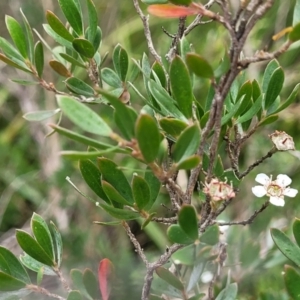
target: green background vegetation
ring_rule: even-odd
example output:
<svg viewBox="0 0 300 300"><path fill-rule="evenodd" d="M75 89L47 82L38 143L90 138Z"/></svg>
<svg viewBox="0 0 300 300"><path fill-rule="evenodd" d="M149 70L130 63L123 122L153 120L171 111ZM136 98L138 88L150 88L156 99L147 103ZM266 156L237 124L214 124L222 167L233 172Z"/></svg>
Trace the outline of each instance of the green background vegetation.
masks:
<svg viewBox="0 0 300 300"><path fill-rule="evenodd" d="M58 151L79 147L72 142L56 135L45 137L50 130L46 123L30 123L23 119L21 115L30 111L56 108L55 95L37 86L21 86L12 82L7 78L24 78L24 74L0 62L0 244L6 246L17 254L19 250L13 238L14 228L29 227L28 221L34 211L55 222L63 233L64 247L64 269L92 267L95 271L95 265L104 257L111 259L116 267L118 277L114 294L127 295L126 299L139 299L144 269L121 227L104 227L93 225L92 221L108 221L109 217L77 193L65 180L66 175L83 191L88 190L80 176L77 162L61 158ZM229 258L226 263L225 271L231 269L233 279L239 283L239 299L287 299L281 273L286 260L282 254L272 246L269 230L270 227L289 229L294 217L300 217L300 195L293 199L287 199L285 208L270 207L248 227L230 227L226 233ZM125 1L115 0L105 1L95 0L103 33L102 55L109 50L109 55L105 65L111 65L111 52L118 42L126 49L132 58L141 59L143 51L149 54L144 38L142 25L130 0ZM276 154L266 161L248 176L240 186L241 191L224 216L224 220L238 220L247 219L255 209L259 208L265 199L258 199L251 193L255 175L260 172L273 175L286 174L293 179L292 187L300 190L300 152L296 151L293 154L286 152ZM296 148L300 149L300 109L298 96L297 102L279 115L279 120L257 132L244 147L242 165L247 166L268 152L273 145L267 136L276 130L282 130L294 137ZM277 1L266 17L257 24L247 43L244 55L251 55L257 50L264 49L275 50L283 41L272 41L272 36L285 27L291 25L294 1ZM58 16L63 18L56 1L13 0L0 2L0 36L8 38L4 17L5 13L20 21L19 9L21 6L33 28L37 29L51 46L55 42L43 31L41 23L45 23L45 13L47 9L54 11ZM228 44L228 39L223 28L219 24L210 23L198 27L187 37L195 50L209 60L213 66L217 66ZM282 94L283 100L300 80L299 72L300 64L300 44L298 42L278 60L284 69L286 78ZM139 223L131 222L132 229L145 250L153 256L167 244L164 227L150 227L148 232L141 231ZM171 33L177 30L177 21L152 17L150 21L155 45L159 53L163 56L169 48L170 40L162 31L162 26ZM261 80L265 63L250 66L245 78ZM54 82L59 89L64 89L63 79L46 66L45 77L48 82ZM198 99L205 99L208 88L208 82L199 81L196 93ZM129 169L138 167L133 160L118 156L113 159L120 160ZM134 106L141 107L141 103L136 94L132 91L132 102ZM107 112L107 119L110 119L111 109L104 107ZM51 54L46 52L46 61L51 60ZM71 124L64 120L64 125L71 128ZM165 209L159 208L162 214L166 213ZM163 203L169 201L162 196ZM233 10L235 5L232 0Z"/></svg>

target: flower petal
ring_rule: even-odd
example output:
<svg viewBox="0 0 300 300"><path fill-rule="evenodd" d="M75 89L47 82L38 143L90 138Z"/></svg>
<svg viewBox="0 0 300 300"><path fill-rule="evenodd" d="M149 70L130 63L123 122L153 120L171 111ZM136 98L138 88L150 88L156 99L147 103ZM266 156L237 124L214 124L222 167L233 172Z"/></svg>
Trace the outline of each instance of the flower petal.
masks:
<svg viewBox="0 0 300 300"><path fill-rule="evenodd" d="M262 186L254 186L256 187L252 187L252 191L254 195L258 197L262 197L266 195L267 194L267 190Z"/></svg>
<svg viewBox="0 0 300 300"><path fill-rule="evenodd" d="M277 197L270 197L270 203L276 206L284 206L285 202L283 198Z"/></svg>
<svg viewBox="0 0 300 300"><path fill-rule="evenodd" d="M293 181L286 175L284 174L280 174L277 176L276 183L282 187L287 187L285 186L291 185L289 184Z"/></svg>
<svg viewBox="0 0 300 300"><path fill-rule="evenodd" d="M263 185L267 185L270 181L270 178L265 174L264 173L260 173L259 175L258 173L255 179L255 181Z"/></svg>
<svg viewBox="0 0 300 300"><path fill-rule="evenodd" d="M298 191L298 190L291 188L287 188L285 189L283 194L286 196L291 197L295 197L297 195Z"/></svg>

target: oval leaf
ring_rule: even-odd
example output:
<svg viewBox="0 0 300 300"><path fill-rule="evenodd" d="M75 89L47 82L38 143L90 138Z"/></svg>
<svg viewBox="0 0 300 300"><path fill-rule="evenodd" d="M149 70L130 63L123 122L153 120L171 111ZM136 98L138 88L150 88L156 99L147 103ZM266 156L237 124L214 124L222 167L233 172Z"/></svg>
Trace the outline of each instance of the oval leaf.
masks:
<svg viewBox="0 0 300 300"><path fill-rule="evenodd" d="M300 299L300 283L299 285L300 279L300 275L293 267L286 265L284 269L284 279L286 288L289 294L293 300Z"/></svg>
<svg viewBox="0 0 300 300"><path fill-rule="evenodd" d="M67 96L63 96L59 95L57 98L58 104L64 114L66 114L71 121L85 131L99 135L105 136L109 136L112 132L109 126L105 123L101 117L89 108L83 104L77 101L72 98Z"/></svg>
<svg viewBox="0 0 300 300"><path fill-rule="evenodd" d="M173 153L173 157L175 162L179 162L192 155L196 152L199 146L200 142L200 130L198 125L194 123L194 125L187 127L182 133L179 137L174 147Z"/></svg>
<svg viewBox="0 0 300 300"><path fill-rule="evenodd" d="M179 225L175 224L169 227L167 231L167 235L170 241L180 244L189 244L194 243L194 240L189 237L182 229Z"/></svg>
<svg viewBox="0 0 300 300"><path fill-rule="evenodd" d="M180 56L176 56L173 60L171 64L170 71L170 80L173 98L175 99L181 112L188 118L191 118L192 114L192 105L193 99L192 86L188 69L183 61Z"/></svg>
<svg viewBox="0 0 300 300"><path fill-rule="evenodd" d="M73 40L72 44L75 50L80 54L88 58L93 58L94 55L96 51L95 50L93 46L88 40L81 38L77 38Z"/></svg>
<svg viewBox="0 0 300 300"><path fill-rule="evenodd" d="M160 143L160 133L156 121L149 115L145 114L141 114L137 120L135 129L137 141L138 141L139 148L143 156L144 160L148 163L153 162L156 158L158 154Z"/></svg>
<svg viewBox="0 0 300 300"><path fill-rule="evenodd" d="M101 260L98 267L98 278L101 295L103 300L107 300L109 299L110 291L110 285L109 281L110 281L113 275L114 269L114 267L112 263L109 259L105 258L106 259Z"/></svg>
<svg viewBox="0 0 300 300"><path fill-rule="evenodd" d="M295 245L283 232L278 229L272 227L271 231L271 235L274 242L279 249L286 257L292 261L298 266L300 266L300 248Z"/></svg>
<svg viewBox="0 0 300 300"><path fill-rule="evenodd" d="M85 269L83 273L83 282L86 289L90 296L94 299L100 298L99 297L99 290L98 283L96 277L93 272L89 269Z"/></svg>
<svg viewBox="0 0 300 300"><path fill-rule="evenodd" d="M87 84L83 81L75 77L69 77L65 82L66 85L68 89L75 93L79 95L82 95L88 97L93 97L95 96L95 92L91 86Z"/></svg>
<svg viewBox="0 0 300 300"><path fill-rule="evenodd" d="M54 109L56 110L51 110L39 111L26 113L26 114L22 117L28 121L42 121L52 117L53 116L60 112L60 109Z"/></svg>
<svg viewBox="0 0 300 300"><path fill-rule="evenodd" d="M137 175L134 175L133 177L132 184L132 188L134 200L137 207L141 210L145 208L148 204L150 201L150 189L145 179Z"/></svg>
<svg viewBox="0 0 300 300"><path fill-rule="evenodd" d="M50 62L49 60L49 64L50 66L55 72L64 77L68 77L67 78L72 76L72 75L66 67L60 62L55 60L51 60Z"/></svg>
<svg viewBox="0 0 300 300"><path fill-rule="evenodd" d="M214 73L212 68L206 59L205 59L199 55L194 53L188 53L186 56L186 62L190 71L194 73L196 76L204 78L208 78L212 79L214 77Z"/></svg>
<svg viewBox="0 0 300 300"><path fill-rule="evenodd" d="M95 164L90 160L80 160L79 162L79 166L81 174L83 178L88 185L96 194L98 196L102 199L109 204L111 203L105 193L101 184L101 174L99 170Z"/></svg>
<svg viewBox="0 0 300 300"><path fill-rule="evenodd" d="M157 267L155 271L158 276L172 286L181 291L184 291L184 286L183 284L175 275L165 268L161 267Z"/></svg>
<svg viewBox="0 0 300 300"><path fill-rule="evenodd" d="M37 242L37 241L26 232L22 230L16 230L16 237L18 242L20 246L23 250L25 252L33 258L38 261L48 266L55 266L54 262L51 258Z"/></svg>
<svg viewBox="0 0 300 300"><path fill-rule="evenodd" d="M293 234L296 241L299 247L300 247L300 219L296 218L295 219L293 225Z"/></svg>
<svg viewBox="0 0 300 300"><path fill-rule="evenodd" d="M191 205L183 205L178 214L178 223L187 236L189 236L195 242L198 238L198 223L197 214L195 208Z"/></svg>

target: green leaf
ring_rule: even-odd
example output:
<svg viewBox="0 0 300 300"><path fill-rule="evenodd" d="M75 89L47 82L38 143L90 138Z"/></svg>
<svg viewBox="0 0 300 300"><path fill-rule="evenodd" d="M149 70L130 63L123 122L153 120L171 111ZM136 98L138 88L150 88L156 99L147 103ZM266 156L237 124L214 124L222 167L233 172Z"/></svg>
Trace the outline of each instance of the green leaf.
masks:
<svg viewBox="0 0 300 300"><path fill-rule="evenodd" d="M199 300L203 299L206 295L205 293L202 293L198 294L188 299L189 300Z"/></svg>
<svg viewBox="0 0 300 300"><path fill-rule="evenodd" d="M90 269L85 269L83 273L83 282L86 289L89 295L94 299L100 298L99 297L99 291L98 282L95 275L94 274Z"/></svg>
<svg viewBox="0 0 300 300"><path fill-rule="evenodd" d="M35 213L34 213L31 219L31 228L35 238L38 243L43 249L51 259L53 261L55 261L54 256L54 247L53 242L50 231L48 226L41 216Z"/></svg>
<svg viewBox="0 0 300 300"><path fill-rule="evenodd" d="M133 203L128 202L111 184L106 181L102 180L101 183L103 189L106 195L109 199L112 204L115 204L115 202L119 203L123 205L133 206Z"/></svg>
<svg viewBox="0 0 300 300"><path fill-rule="evenodd" d="M269 116L263 119L259 122L258 127L261 126L267 125L272 123L276 121L277 121L277 120L279 116L277 115L272 115L270 116Z"/></svg>
<svg viewBox="0 0 300 300"><path fill-rule="evenodd" d="M0 38L0 47L5 55L6 56L10 59L21 64L26 68L27 68L27 65L25 64L25 60L15 47L12 45L5 39L1 37Z"/></svg>
<svg viewBox="0 0 300 300"><path fill-rule="evenodd" d="M8 291L12 291L19 290L26 287L26 283L18 279L17 279L10 275L2 272L0 272L0 291L3 292Z"/></svg>
<svg viewBox="0 0 300 300"><path fill-rule="evenodd" d="M120 130L127 140L131 140L134 136L136 120L137 120L137 115L135 111L131 108L127 106L123 103L116 97L110 94L103 90L100 90L99 93L103 95L110 103L115 109L115 120Z"/></svg>
<svg viewBox="0 0 300 300"><path fill-rule="evenodd" d="M108 84L109 86L113 87L118 88L122 87L122 83L119 77L118 76L112 69L108 68L103 68L101 71L101 76L102 80Z"/></svg>
<svg viewBox="0 0 300 300"><path fill-rule="evenodd" d="M59 267L60 267L62 260L63 248L63 244L60 232L59 231L55 224L51 221L49 226L52 233L53 238L53 242L55 251L55 260L58 266Z"/></svg>
<svg viewBox="0 0 300 300"><path fill-rule="evenodd" d="M123 220L131 220L139 218L141 216L136 212L132 211L123 209L116 208L108 205L102 204L100 204L100 208L101 207L108 213L113 217Z"/></svg>
<svg viewBox="0 0 300 300"><path fill-rule="evenodd" d="M294 25L292 30L289 34L289 39L290 41L295 42L299 40L300 40L300 23L296 23L298 24Z"/></svg>
<svg viewBox="0 0 300 300"><path fill-rule="evenodd" d="M161 183L157 177L153 174L152 170L148 167L145 172L144 178L148 185L150 189L150 200L149 204L144 208L147 210L149 210L152 206L157 198L158 195L161 187Z"/></svg>
<svg viewBox="0 0 300 300"><path fill-rule="evenodd" d="M117 226L121 224L123 222L119 221L104 222L98 221L93 221L94 224L106 226Z"/></svg>
<svg viewBox="0 0 300 300"><path fill-rule="evenodd" d="M109 136L112 132L111 128L105 123L101 117L89 108L83 104L77 101L70 97L58 95L57 98L58 104L61 109L66 116L75 124L85 131L99 135L105 136Z"/></svg>
<svg viewBox="0 0 300 300"><path fill-rule="evenodd" d="M18 242L20 246L23 250L25 252L33 258L38 261L48 266L55 266L54 262L51 258L45 251L38 243L37 241L26 232L22 230L16 230L16 237Z"/></svg>
<svg viewBox="0 0 300 300"><path fill-rule="evenodd" d="M236 102L241 98L243 97L241 104L239 108L235 114L235 117L239 117L242 114L249 109L249 105L251 104L252 92L252 85L250 81L251 80L248 80L242 85L238 92L237 98L235 102Z"/></svg>
<svg viewBox="0 0 300 300"><path fill-rule="evenodd" d="M109 204L110 202L105 193L101 184L101 174L99 170L95 164L92 161L88 160L80 160L79 162L79 166L81 174L83 178L88 185L95 193L98 196L102 199Z"/></svg>
<svg viewBox="0 0 300 300"><path fill-rule="evenodd" d="M183 122L183 121L172 118L161 118L159 121L160 125L165 132L175 138L179 138L178 137L187 126L188 126L187 123Z"/></svg>
<svg viewBox="0 0 300 300"><path fill-rule="evenodd" d="M11 81L18 84L26 86L37 85L40 83L37 81L33 81L21 79L10 79L10 81Z"/></svg>
<svg viewBox="0 0 300 300"><path fill-rule="evenodd" d="M27 254L25 252L25 254L20 256L20 260L25 267L37 273L42 267L43 269L43 271L44 275L53 276L57 276L57 275L53 270L52 268L36 260Z"/></svg>
<svg viewBox="0 0 300 300"><path fill-rule="evenodd" d="M25 29L27 40L26 38L28 49L28 55L29 59L33 64L34 60L34 39L32 30L30 25L28 21L21 8L20 7L20 12L23 20L24 26L25 24Z"/></svg>
<svg viewBox="0 0 300 300"><path fill-rule="evenodd" d="M78 55L78 58L76 58L64 53L59 53L60 56L64 59L72 64L72 65L81 67L82 68L86 69L86 67L83 62L79 61L80 59Z"/></svg>
<svg viewBox="0 0 300 300"><path fill-rule="evenodd" d="M139 148L143 156L144 160L148 163L153 162L157 157L161 140L160 137L160 133L156 121L149 115L145 114L141 114L137 120L135 128L136 138L138 142Z"/></svg>
<svg viewBox="0 0 300 300"><path fill-rule="evenodd" d="M122 82L125 82L127 73L128 71L129 64L128 55L125 49L118 44L115 48L113 54L113 62L116 73L117 71L118 76Z"/></svg>
<svg viewBox="0 0 300 300"><path fill-rule="evenodd" d="M28 121L35 121L39 122L47 119L50 118L60 112L60 109L57 109L53 110L48 110L32 112L27 113L22 117Z"/></svg>
<svg viewBox="0 0 300 300"><path fill-rule="evenodd" d="M75 93L79 95L82 95L88 97L93 97L95 96L95 92L91 86L87 84L83 81L75 77L69 77L65 82L66 85L68 89Z"/></svg>
<svg viewBox="0 0 300 300"><path fill-rule="evenodd" d="M94 55L96 51L95 50L93 45L87 40L83 38L77 38L73 40L72 44L75 50L80 54L88 58L93 58Z"/></svg>
<svg viewBox="0 0 300 300"><path fill-rule="evenodd" d="M298 0L296 0L295 3L294 11L293 16L293 25L296 25L300 20L300 1Z"/></svg>
<svg viewBox="0 0 300 300"><path fill-rule="evenodd" d="M299 286L300 279L300 275L293 267L286 265L285 264L284 271L284 278L286 289L288 293L293 300L300 299L300 284Z"/></svg>
<svg viewBox="0 0 300 300"><path fill-rule="evenodd" d="M189 6L192 2L192 0L170 0L168 1L176 5L182 5Z"/></svg>
<svg viewBox="0 0 300 300"><path fill-rule="evenodd" d="M273 73L276 69L280 67L278 61L275 59L273 59L273 60L269 62L265 70L263 78L262 88L262 92L265 93L266 93L271 77Z"/></svg>
<svg viewBox="0 0 300 300"><path fill-rule="evenodd" d="M80 293L89 300L93 300L93 299L88 293L84 285L83 279L83 275L80 270L76 269L72 269L70 273L73 284Z"/></svg>
<svg viewBox="0 0 300 300"><path fill-rule="evenodd" d="M219 228L217 224L216 224L207 228L207 229L200 237L200 242L203 243L213 246L217 244L219 241Z"/></svg>
<svg viewBox="0 0 300 300"><path fill-rule="evenodd" d="M37 274L37 278L36 282L37 280L37 285L40 286L42 282L44 275L44 267L42 267L38 270Z"/></svg>
<svg viewBox="0 0 300 300"><path fill-rule="evenodd" d="M259 111L262 107L263 95L260 95L259 97L253 104L249 110L247 110L247 112L240 116L238 118L235 123L237 124L241 124L247 121L252 119Z"/></svg>
<svg viewBox="0 0 300 300"><path fill-rule="evenodd" d="M26 271L23 266L11 251L1 246L0 247L0 258L3 258L8 268L6 272L3 268L0 268L0 271L2 271L16 278L25 283L29 284L32 282L31 281Z"/></svg>
<svg viewBox="0 0 300 300"><path fill-rule="evenodd" d="M120 194L123 197L130 203L134 203L131 187L122 171L120 170L118 165L111 160L108 159L103 157L98 159L98 166L102 175L102 180L104 180L111 184Z"/></svg>
<svg viewBox="0 0 300 300"><path fill-rule="evenodd" d="M60 36L66 40L72 43L74 39L73 35L68 31L62 22L52 11L48 10L47 10L46 14L46 18L48 22L48 23L53 30L55 32Z"/></svg>
<svg viewBox="0 0 300 300"><path fill-rule="evenodd" d="M224 289L220 292L216 299L217 300L231 300L236 299L238 290L237 284L235 283L231 283L233 284L230 284Z"/></svg>
<svg viewBox="0 0 300 300"><path fill-rule="evenodd" d="M69 138L75 141L83 144L89 146L102 150L110 149L110 148L114 147L114 145L103 143L94 139L81 135L69 130L62 127L58 126L54 124L50 124L49 126L54 129L54 130L60 134ZM120 148L118 152L123 153L127 153L127 152Z"/></svg>
<svg viewBox="0 0 300 300"><path fill-rule="evenodd" d="M0 54L0 60L9 65L13 67L29 73L34 73L29 69L28 69L24 63L15 59L11 59L7 57L1 53Z"/></svg>
<svg viewBox="0 0 300 300"><path fill-rule="evenodd" d="M194 124L194 125L188 127L182 132L177 141L174 147L173 153L173 157L175 162L179 162L192 155L196 152L199 146L200 142L200 132L198 124Z"/></svg>
<svg viewBox="0 0 300 300"><path fill-rule="evenodd" d="M300 266L300 248L293 243L292 242L288 237L286 237L288 236L278 229L272 227L271 231L271 235L274 242L279 249L284 255L298 266Z"/></svg>
<svg viewBox="0 0 300 300"><path fill-rule="evenodd" d="M299 84L297 84L294 88L292 92L286 101L279 106L273 113L272 111L272 114L276 114L285 109L286 108L296 100L296 97L298 94L300 86L300 82Z"/></svg>
<svg viewBox="0 0 300 300"><path fill-rule="evenodd" d="M281 67L280 67L276 69L275 70L272 74L269 82L264 100L265 100L264 107L266 109L268 109L274 102L282 89L284 81L284 73Z"/></svg>
<svg viewBox="0 0 300 300"><path fill-rule="evenodd" d="M167 269L162 267L159 267L155 269L156 274L162 279L172 286L181 291L184 291L184 286L182 282L172 273Z"/></svg>
<svg viewBox="0 0 300 300"><path fill-rule="evenodd" d="M166 81L166 76L163 69L161 64L159 62L155 61L152 66L152 72L150 77L153 79L154 79L153 72L157 75L161 84L161 86L166 87L167 79Z"/></svg>
<svg viewBox="0 0 300 300"><path fill-rule="evenodd" d="M41 78L43 73L44 63L44 52L42 43L39 41L38 41L35 46L34 51L35 64L36 70L38 74L39 78Z"/></svg>
<svg viewBox="0 0 300 300"><path fill-rule="evenodd" d="M217 160L214 167L214 176L219 177L221 177L222 176L224 172L224 168L221 157L222 156L218 155Z"/></svg>
<svg viewBox="0 0 300 300"><path fill-rule="evenodd" d="M189 69L192 72L197 76L199 77L212 79L214 77L214 73L212 68L206 59L205 59L199 55L194 53L188 53L186 56L186 62Z"/></svg>
<svg viewBox="0 0 300 300"><path fill-rule="evenodd" d="M180 161L181 162L177 164L176 167L177 170L190 170L196 167L200 164L201 160L201 158L197 155L193 155L189 157Z"/></svg>
<svg viewBox="0 0 300 300"><path fill-rule="evenodd" d="M81 294L80 291L75 290L71 290L73 291L69 292L67 299L68 300L81 300L83 299Z"/></svg>
<svg viewBox="0 0 300 300"><path fill-rule="evenodd" d="M74 50L73 46L71 42L65 39L58 34L47 24L43 24L43 27L47 34L53 38L56 42L65 47L69 50L71 51Z"/></svg>
<svg viewBox="0 0 300 300"><path fill-rule="evenodd" d="M81 13L78 8L74 0L58 0L58 2L67 20L71 26L74 30L79 36L83 34L83 26Z"/></svg>
<svg viewBox="0 0 300 300"><path fill-rule="evenodd" d="M132 184L132 188L133 196L136 206L141 210L143 209L149 204L150 200L150 189L146 180L143 178L137 175L134 175L133 177Z"/></svg>
<svg viewBox="0 0 300 300"><path fill-rule="evenodd" d="M54 60L50 60L49 63L50 66L55 72L64 77L71 77L71 73L69 71L61 62Z"/></svg>
<svg viewBox="0 0 300 300"><path fill-rule="evenodd" d="M195 242L198 238L198 221L197 214L195 208L191 205L183 205L178 214L178 223L183 231L188 236Z"/></svg>
<svg viewBox="0 0 300 300"><path fill-rule="evenodd" d="M25 35L21 26L15 19L10 16L6 15L5 18L5 20L6 26L15 45L16 46L20 53L24 58L28 58L28 53L27 48L26 39Z"/></svg>
<svg viewBox="0 0 300 300"><path fill-rule="evenodd" d="M152 95L155 99L159 105L164 116L173 117L181 120L185 122L187 122L187 120L180 110L176 107L175 102L175 101L168 93L165 89L154 81L150 80L148 83L148 87Z"/></svg>
<svg viewBox="0 0 300 300"><path fill-rule="evenodd" d="M192 117L192 107L193 97L192 86L189 72L184 62L180 57L181 56L176 56L172 61L170 69L170 81L172 93L173 98L175 99L180 110L188 119Z"/></svg>
<svg viewBox="0 0 300 300"><path fill-rule="evenodd" d="M299 248L300 246L300 219L296 218L295 219L293 223L293 234L297 244L298 244Z"/></svg>
<svg viewBox="0 0 300 300"><path fill-rule="evenodd" d="M167 235L170 241L175 243L182 244L190 244L194 243L194 240L189 237L182 229L179 225L175 224L169 227L167 231Z"/></svg>
<svg viewBox="0 0 300 300"><path fill-rule="evenodd" d="M234 187L238 187L240 182L240 179L238 179L232 169L229 169L225 171L220 179L224 181L226 181L233 185Z"/></svg>
<svg viewBox="0 0 300 300"><path fill-rule="evenodd" d="M88 40L92 43L93 43L97 32L98 20L98 14L95 5L92 0L87 0L88 15L89 19L89 23ZM97 50L97 48L94 49Z"/></svg>

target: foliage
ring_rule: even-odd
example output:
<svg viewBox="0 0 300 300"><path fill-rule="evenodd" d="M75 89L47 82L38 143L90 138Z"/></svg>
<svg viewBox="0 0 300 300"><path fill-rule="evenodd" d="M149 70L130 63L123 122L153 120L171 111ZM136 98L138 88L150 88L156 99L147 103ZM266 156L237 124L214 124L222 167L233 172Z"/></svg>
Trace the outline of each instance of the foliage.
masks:
<svg viewBox="0 0 300 300"><path fill-rule="evenodd" d="M235 12L224 1L210 1L205 5L184 0L172 1L142 1L153 15L178 19L178 28L175 36L165 31L172 40L170 50L164 50L165 61L156 49L161 49L153 43L148 20L137 0L133 0L134 7L143 24L149 51L155 62L145 52L136 59L119 42L110 54L103 51L105 40L96 7L92 0L85 0L86 13L78 0L57 0L65 20L49 9L46 14L47 24L43 25L44 30L59 46L53 47L33 28L21 10L22 23L6 15L5 24L13 44L7 38L0 38L0 61L24 73L24 77L13 81L25 85L38 85L56 95L57 106L50 109L29 112L23 116L29 121L57 120L49 127L56 133L72 142L61 155L79 163L79 169L85 184L94 192L92 197L68 179L72 186L83 196L88 199L100 214L109 216L114 220L94 222L101 225L123 228L146 269L141 299L163 299L162 294L183 299L202 299L205 295L210 299L235 299L241 289L229 273L225 283L224 263L235 259L220 235L224 226L249 225L273 203L290 195L288 185L271 178L262 183L268 198L248 219L241 221L221 221L218 217L232 206L250 172L280 152L294 150L294 141L287 133L277 130L269 136L273 146L252 164L243 158L248 154L244 143L253 143L255 133L260 133L265 144L266 129L278 123L279 114L287 110L296 100L300 84L296 82L291 93L283 96L286 77L283 65L278 61L279 56L289 51L300 40L299 4L294 5L294 23L275 36L276 40L285 33L286 42L277 42L275 50L255 51L254 56L243 56L243 50L250 33L261 18L268 18L267 12L275 4L273 0L240 2ZM23 230L16 230L16 240L25 253L18 259L4 247L0 247L0 290L4 292L0 299L9 299L13 296L24 297L33 292L64 299L109 299L117 283L113 263L107 257L100 261L96 276L90 269L70 271L74 289L69 286L61 271L63 252L60 232L52 221L49 226L40 215L34 213L31 219L32 235ZM211 21L218 37L229 36L224 52L217 63L201 47L196 52L187 39L197 39L192 35L205 19ZM157 224L168 226L161 253L154 258L146 253L130 225L130 220L136 220L149 235L163 230ZM245 243L240 245L240 258L249 269L262 268L271 262L270 256L259 261L260 246L251 241L251 236L236 229L235 239L240 234ZM279 229L271 229L275 244L285 256L298 266L300 262L299 249ZM299 275L294 267L286 266L284 280L291 298L297 299ZM57 276L63 286L62 297L40 286L44 275ZM249 66L260 62L267 62L261 78L252 80L246 71ZM46 79L46 48L53 56L48 62L50 69L64 79L55 84ZM38 275L34 285L24 266ZM298 220L294 224L294 236L299 245ZM253 246L253 252L250 258L242 252ZM180 180L181 173L188 180L185 188ZM159 209L158 204L167 205L168 211ZM190 24L186 18L192 15L196 15ZM205 285L205 274L211 277ZM35 43L34 32L40 39ZM66 118L75 126L67 125Z"/></svg>

